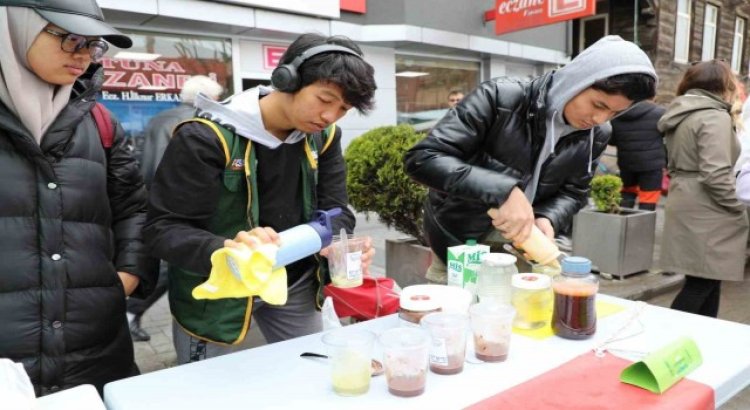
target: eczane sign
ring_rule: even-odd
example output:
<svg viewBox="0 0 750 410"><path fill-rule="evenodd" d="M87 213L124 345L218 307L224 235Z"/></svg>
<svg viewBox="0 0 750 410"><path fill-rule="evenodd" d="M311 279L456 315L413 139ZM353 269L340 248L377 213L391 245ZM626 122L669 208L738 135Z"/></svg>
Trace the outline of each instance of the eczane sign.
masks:
<svg viewBox="0 0 750 410"><path fill-rule="evenodd" d="M485 13L485 21L495 20L495 34L501 34L526 29L592 15L596 14L596 0L496 0L495 8Z"/></svg>

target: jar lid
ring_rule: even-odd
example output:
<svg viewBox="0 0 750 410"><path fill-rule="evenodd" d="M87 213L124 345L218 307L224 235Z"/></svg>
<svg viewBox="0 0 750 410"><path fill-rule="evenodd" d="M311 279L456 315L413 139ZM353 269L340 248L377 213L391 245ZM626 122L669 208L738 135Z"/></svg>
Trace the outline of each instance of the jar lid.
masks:
<svg viewBox="0 0 750 410"><path fill-rule="evenodd" d="M403 288L400 297L400 308L412 311L431 311L441 309L441 299L440 295L428 286L422 285L416 285Z"/></svg>
<svg viewBox="0 0 750 410"><path fill-rule="evenodd" d="M591 272L592 262L588 259L584 257L576 256L568 256L563 259L561 265L561 269L563 273L571 273L580 275L583 274L587 274Z"/></svg>
<svg viewBox="0 0 750 410"><path fill-rule="evenodd" d="M550 289L551 283L549 276L543 274L527 273L520 273L512 275L512 286L515 288L529 290L537 290Z"/></svg>
<svg viewBox="0 0 750 410"><path fill-rule="evenodd" d="M518 259L514 256L506 253L488 253L481 256L481 263L489 266L496 267L514 265Z"/></svg>

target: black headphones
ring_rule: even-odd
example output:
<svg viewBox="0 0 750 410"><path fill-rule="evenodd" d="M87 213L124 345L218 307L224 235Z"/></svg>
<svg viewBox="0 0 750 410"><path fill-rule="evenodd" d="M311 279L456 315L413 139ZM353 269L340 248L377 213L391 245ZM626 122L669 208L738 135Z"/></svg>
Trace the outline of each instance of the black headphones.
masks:
<svg viewBox="0 0 750 410"><path fill-rule="evenodd" d="M272 71L271 82L273 87L282 92L293 93L299 90L301 83L301 79L298 73L299 67L307 60L312 57L320 54L333 52L349 54L362 58L360 54L349 48L343 46L331 44L326 44L309 48L295 58L291 63L278 66Z"/></svg>

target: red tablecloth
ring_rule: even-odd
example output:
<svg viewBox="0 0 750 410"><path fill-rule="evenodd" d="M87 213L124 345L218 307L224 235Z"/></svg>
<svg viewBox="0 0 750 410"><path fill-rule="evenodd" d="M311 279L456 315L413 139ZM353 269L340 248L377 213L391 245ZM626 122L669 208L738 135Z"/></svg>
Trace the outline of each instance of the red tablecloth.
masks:
<svg viewBox="0 0 750 410"><path fill-rule="evenodd" d="M660 395L619 381L619 374L632 362L607 354L599 358L591 352L578 357L538 377L470 406L471 410L488 409L559 410L614 409L641 410L649 409L680 410L714 410L714 390L707 385L686 379L680 381L664 393Z"/></svg>

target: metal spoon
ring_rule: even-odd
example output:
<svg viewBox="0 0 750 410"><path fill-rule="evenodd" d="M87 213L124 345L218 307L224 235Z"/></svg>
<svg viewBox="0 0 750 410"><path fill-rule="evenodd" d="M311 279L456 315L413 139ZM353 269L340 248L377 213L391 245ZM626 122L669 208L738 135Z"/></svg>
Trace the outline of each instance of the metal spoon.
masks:
<svg viewBox="0 0 750 410"><path fill-rule="evenodd" d="M375 359L371 359L371 376L375 377L384 374L384 367L382 363ZM309 352L304 352L300 354L300 357L304 357L319 358L327 359L330 357L324 354Z"/></svg>

